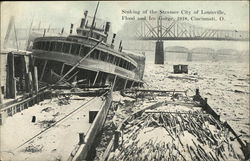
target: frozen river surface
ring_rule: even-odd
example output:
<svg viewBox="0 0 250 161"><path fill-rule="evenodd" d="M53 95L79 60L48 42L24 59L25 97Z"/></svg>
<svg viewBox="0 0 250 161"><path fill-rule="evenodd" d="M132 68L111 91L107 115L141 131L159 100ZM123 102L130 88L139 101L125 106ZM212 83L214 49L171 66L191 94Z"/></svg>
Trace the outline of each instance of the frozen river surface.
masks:
<svg viewBox="0 0 250 161"><path fill-rule="evenodd" d="M177 63L170 62L163 65L147 64L145 70L144 79L146 88L160 89L169 90L188 90L188 95L192 95L195 93L195 89L199 88L202 96L208 98L208 104L213 107L216 112L221 115L221 119L227 121L235 130L239 134L243 134L242 139L249 141L250 137L250 131L249 96L249 63L211 62L186 62L182 63L188 65L189 73L187 74L173 74L173 65L178 64L183 64L179 62Z"/></svg>

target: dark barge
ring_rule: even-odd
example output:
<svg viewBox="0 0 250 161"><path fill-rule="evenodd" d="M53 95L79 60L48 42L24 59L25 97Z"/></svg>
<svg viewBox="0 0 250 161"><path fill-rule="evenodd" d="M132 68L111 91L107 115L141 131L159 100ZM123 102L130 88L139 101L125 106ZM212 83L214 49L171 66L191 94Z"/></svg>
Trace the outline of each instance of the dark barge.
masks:
<svg viewBox="0 0 250 161"><path fill-rule="evenodd" d="M116 130L106 149L101 157L102 161L108 160L112 161L119 160L179 160L183 161L194 160L211 160L215 161L224 160L249 160L250 156L250 144L241 140L240 135L237 134L227 122L223 121L220 117L207 103L207 99L200 96L198 88L194 97L187 97L184 91L168 91L135 89L137 90L126 90L122 92L122 95L133 98L142 99L146 99L155 95L159 97L161 101L135 112L122 121Z"/></svg>

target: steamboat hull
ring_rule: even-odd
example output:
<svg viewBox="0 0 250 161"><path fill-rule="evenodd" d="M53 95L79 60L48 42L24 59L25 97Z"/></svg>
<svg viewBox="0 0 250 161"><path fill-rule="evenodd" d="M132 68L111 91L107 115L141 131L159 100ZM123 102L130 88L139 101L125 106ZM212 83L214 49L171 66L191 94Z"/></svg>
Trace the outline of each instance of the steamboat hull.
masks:
<svg viewBox="0 0 250 161"><path fill-rule="evenodd" d="M93 40L86 41L86 40L76 43L65 39L63 41L59 38L48 37L46 38L39 38L35 40L32 53L34 60L35 64L38 68L38 76L39 81L46 82L50 84L54 84L66 73L76 64L79 63L76 68L72 71L70 73L64 80L71 83L74 81L78 82L79 81L86 86L110 85L114 86L114 90L119 90L129 88L136 86L142 86L142 79L144 68L144 63L146 63L142 61L143 66L128 56L124 53L120 53L111 49L108 49L103 43L85 58L84 57L91 48L91 45L97 42ZM67 46L71 51L65 51L63 46ZM51 50L51 44L56 43L53 48ZM60 50L56 49L60 46ZM73 46L75 45L79 47Z"/></svg>

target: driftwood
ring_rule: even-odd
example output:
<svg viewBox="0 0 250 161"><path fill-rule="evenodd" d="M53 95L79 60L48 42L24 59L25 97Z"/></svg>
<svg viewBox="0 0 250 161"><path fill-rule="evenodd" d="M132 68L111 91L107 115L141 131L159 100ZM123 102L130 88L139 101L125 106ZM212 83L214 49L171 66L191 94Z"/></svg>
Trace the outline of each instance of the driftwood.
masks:
<svg viewBox="0 0 250 161"><path fill-rule="evenodd" d="M116 160L177 160L181 159L185 161L189 159L183 154L187 152L190 156L191 160L206 161L212 161L227 160L231 158L239 159L237 154L234 150L230 142L228 131L223 131L222 124L208 115L198 111L193 112L181 113L176 111L172 113L170 112L158 112L152 113L148 112L134 118L134 120L127 122L123 130L123 132L127 137L130 141L124 141L120 146L116 155L118 157L113 159ZM152 127L152 129L143 132L144 134L152 131L158 127L162 127L165 129L172 141L166 142L157 142L157 139L154 140L150 139L141 145L139 147L137 144L139 140L137 137L141 130L148 127ZM187 132L193 135L196 139L192 139L193 145L184 145L180 137L181 135L185 136ZM219 128L215 131L211 131L205 124L206 121L211 124ZM202 145L206 144L210 146L211 151L204 150ZM229 154L229 156L224 155L226 150ZM175 145L180 145L178 147ZM227 145L227 148L224 146Z"/></svg>

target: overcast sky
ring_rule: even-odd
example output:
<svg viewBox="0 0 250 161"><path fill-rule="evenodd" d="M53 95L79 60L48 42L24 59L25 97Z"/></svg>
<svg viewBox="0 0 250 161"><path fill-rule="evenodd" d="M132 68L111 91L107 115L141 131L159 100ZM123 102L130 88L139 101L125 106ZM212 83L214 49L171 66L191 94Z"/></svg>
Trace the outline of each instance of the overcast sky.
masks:
<svg viewBox="0 0 250 161"><path fill-rule="evenodd" d="M221 10L226 13L225 17L225 21L221 22L216 22L216 24L213 22L197 22L193 23L193 24L205 27L215 28L219 29L242 30L249 30L249 2L245 1L198 1L179 1L175 2L171 1L132 1L128 2L124 1L119 2L117 1L101 1L98 12L97 17L111 22L113 32L118 32L122 28L122 24L126 21L121 21L121 10L143 10L147 9L162 10L207 10L212 11ZM15 16L16 22L16 26L23 27L28 27L33 17L34 21L33 26L36 27L41 20L41 27L56 27L60 28L64 27L66 28L70 26L70 23L79 24L80 22L80 18L82 18L84 10L89 10L89 15L93 15L97 2L95 1L92 2L88 1L69 1L45 2L39 1L41 2L1 2L1 38L5 34L8 23L10 16Z"/></svg>
<svg viewBox="0 0 250 161"><path fill-rule="evenodd" d="M207 1L203 2L199 1L185 1L179 2L165 1L144 1L134 1L130 2L122 1L121 2L115 1L101 1L97 15L97 16L103 19L107 19L112 22L113 26L113 30L116 32L121 28L121 24L125 22L121 20L121 10L142 10L146 9L163 10L194 10L199 9L216 11L217 10L221 10L226 13L225 18L226 20L222 22L215 25L211 23L212 27L221 28L226 28L242 30L248 30L249 21L249 2L243 1L224 1L220 2L214 1ZM19 22L24 22L20 25L26 25L34 17L35 22L42 20L44 24L50 24L53 26L58 26L67 25L67 23L74 23L78 22L83 15L83 10L89 10L89 14L93 15L94 10L97 3L96 1L92 2L86 1L76 1L71 2L67 1L49 2L43 2L3 2L1 5L1 21L3 21L3 25L8 22L5 21L9 19L10 15L14 15ZM204 23L199 23L200 26L210 26L210 23L206 23L202 22Z"/></svg>

